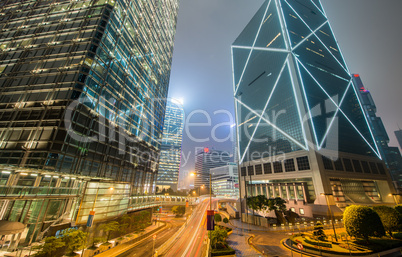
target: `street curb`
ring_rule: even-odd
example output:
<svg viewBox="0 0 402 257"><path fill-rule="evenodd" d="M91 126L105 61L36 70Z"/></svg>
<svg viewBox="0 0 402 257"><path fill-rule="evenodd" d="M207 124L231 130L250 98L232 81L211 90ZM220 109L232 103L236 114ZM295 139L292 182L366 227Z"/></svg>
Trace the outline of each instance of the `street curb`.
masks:
<svg viewBox="0 0 402 257"><path fill-rule="evenodd" d="M300 253L307 256L316 257L321 257L320 255L316 255L309 253L301 251L297 249L297 250L288 246L285 242L285 241L289 239L287 238L280 240L281 247L282 246L288 250L292 252L292 251L298 253Z"/></svg>
<svg viewBox="0 0 402 257"><path fill-rule="evenodd" d="M252 242L252 240L255 236L256 235L252 235L248 237L247 241L249 245L252 248L257 252L263 255L264 256L266 256L265 253L264 253L257 248Z"/></svg>

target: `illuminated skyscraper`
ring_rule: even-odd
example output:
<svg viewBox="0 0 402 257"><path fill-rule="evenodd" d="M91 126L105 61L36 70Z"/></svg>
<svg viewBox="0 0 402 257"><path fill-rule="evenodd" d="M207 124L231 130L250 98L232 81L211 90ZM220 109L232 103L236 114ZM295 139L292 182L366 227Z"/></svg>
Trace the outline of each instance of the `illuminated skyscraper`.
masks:
<svg viewBox="0 0 402 257"><path fill-rule="evenodd" d="M95 221L112 218L145 205L137 203L141 197L141 202L154 192L157 172L157 157L159 153L171 65L178 8L178 0L151 1L106 0L58 1L36 0L0 0L0 143L1 185L11 198L0 200L0 219L26 222L27 228L22 237L21 243L28 244L47 231L49 227L62 222L74 221L78 224L86 223L90 209L95 206ZM14 195L24 195L16 201ZM106 189L113 188L113 194Z"/></svg>
<svg viewBox="0 0 402 257"><path fill-rule="evenodd" d="M241 170L241 197L245 198L245 188L248 195L264 194L271 198L279 196L288 200L290 206L303 215L321 214L326 215L318 205L326 205L326 196L330 195L329 202L343 208L352 202L370 204L393 201L391 189L392 185L366 118L352 82L352 77L342 55L324 10L319 0L267 0L232 45L234 93L237 121L237 130L239 153L239 163Z"/></svg>
<svg viewBox="0 0 402 257"><path fill-rule="evenodd" d="M182 135L184 123L184 110L181 102L174 99L169 99L167 103L163 131L162 143L159 164L157 183L159 190L171 188L176 191L179 177L180 163L181 157Z"/></svg>
<svg viewBox="0 0 402 257"><path fill-rule="evenodd" d="M212 149L206 147L196 152L195 175L194 183L194 187L197 188L205 185L205 188L209 188L210 180L209 181L210 173L210 169L227 165L231 160L230 154L228 152Z"/></svg>

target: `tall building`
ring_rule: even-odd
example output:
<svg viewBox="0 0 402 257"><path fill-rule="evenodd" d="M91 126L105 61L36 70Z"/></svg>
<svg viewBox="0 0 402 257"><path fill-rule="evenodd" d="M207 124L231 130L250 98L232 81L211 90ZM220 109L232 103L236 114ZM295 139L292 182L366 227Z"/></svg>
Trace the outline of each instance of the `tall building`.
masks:
<svg viewBox="0 0 402 257"><path fill-rule="evenodd" d="M402 131L401 129L397 131L395 131L395 135L398 141L400 148L402 148Z"/></svg>
<svg viewBox="0 0 402 257"><path fill-rule="evenodd" d="M157 170L157 157L159 153L171 65L178 8L178 0L153 1L103 0L62 1L30 0L6 0L0 2L0 160L1 183L0 219L25 223L27 228L19 239L21 244L28 244L40 237L51 227L64 222L74 222L78 225L86 223L90 210L95 209L95 221L113 218L144 205L140 203L154 193Z"/></svg>
<svg viewBox="0 0 402 257"><path fill-rule="evenodd" d="M393 202L392 183L381 156L352 81L352 77L346 65L324 10L319 0L300 1L292 0L267 0L261 7L232 45L234 90L239 156L241 199L251 195L264 194L270 197L281 197L288 200L288 205L302 215L327 215L326 210L327 200L341 208L352 203L371 204Z"/></svg>
<svg viewBox="0 0 402 257"><path fill-rule="evenodd" d="M159 163L159 167L157 181L157 185L159 190L171 188L175 191L177 190L178 184L181 157L182 137L184 122L184 110L181 102L174 99L169 99L167 103L163 131L161 151Z"/></svg>
<svg viewBox="0 0 402 257"><path fill-rule="evenodd" d="M212 174L212 190L215 196L219 197L223 197L232 198L238 199L239 195L238 169L237 163L227 163L227 165L210 169L210 171Z"/></svg>
<svg viewBox="0 0 402 257"><path fill-rule="evenodd" d="M391 176L395 187L398 191L402 191L402 160L401 155L397 147L388 147L389 138L381 118L376 116L377 108L371 95L370 91L365 88L362 81L360 76L357 74L353 74L352 79L357 93L359 97L365 113L368 118L368 122L371 128L379 150L379 152L389 170Z"/></svg>
<svg viewBox="0 0 402 257"><path fill-rule="evenodd" d="M198 150L196 154L195 173L194 186L196 188L203 186L209 188L210 169L226 165L231 159L230 155L228 152L216 150L205 147L205 148Z"/></svg>

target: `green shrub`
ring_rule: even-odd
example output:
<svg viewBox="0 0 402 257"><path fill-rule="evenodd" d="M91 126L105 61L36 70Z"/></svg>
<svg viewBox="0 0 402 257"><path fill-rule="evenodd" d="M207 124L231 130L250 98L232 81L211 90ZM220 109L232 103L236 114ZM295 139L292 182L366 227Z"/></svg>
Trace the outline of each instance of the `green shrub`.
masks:
<svg viewBox="0 0 402 257"><path fill-rule="evenodd" d="M391 237L392 237L392 232L396 230L398 228L399 220L399 213L394 208L386 206L374 206L373 208L374 210L379 216L386 232L388 232Z"/></svg>
<svg viewBox="0 0 402 257"><path fill-rule="evenodd" d="M235 254L235 250L233 250L233 249L229 247L225 249L215 249L211 250L211 256L220 256L233 255Z"/></svg>
<svg viewBox="0 0 402 257"><path fill-rule="evenodd" d="M373 236L380 237L385 235L384 227L379 216L373 209L366 206L352 205L348 206L343 214L344 225L347 232L350 236L358 237L363 238L368 242L369 238Z"/></svg>

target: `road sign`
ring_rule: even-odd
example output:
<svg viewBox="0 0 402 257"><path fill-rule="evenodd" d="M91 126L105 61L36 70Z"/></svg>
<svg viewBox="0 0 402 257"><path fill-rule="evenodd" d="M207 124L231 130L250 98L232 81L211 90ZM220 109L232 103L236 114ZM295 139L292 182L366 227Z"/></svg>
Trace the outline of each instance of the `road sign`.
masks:
<svg viewBox="0 0 402 257"><path fill-rule="evenodd" d="M297 247L299 250L303 250L304 248L302 244L300 242L299 244L298 242Z"/></svg>
<svg viewBox="0 0 402 257"><path fill-rule="evenodd" d="M156 236L157 238L156 234L154 235L153 236L153 240L156 240Z"/></svg>

